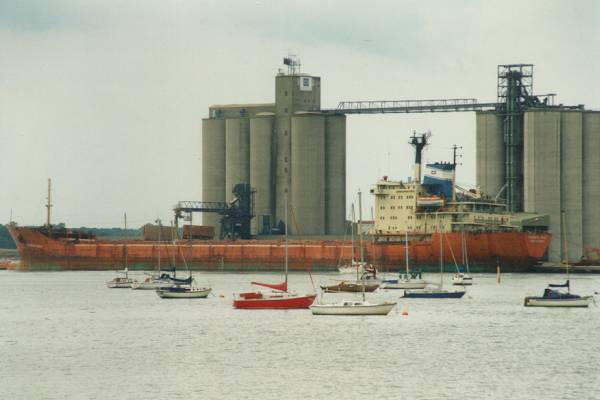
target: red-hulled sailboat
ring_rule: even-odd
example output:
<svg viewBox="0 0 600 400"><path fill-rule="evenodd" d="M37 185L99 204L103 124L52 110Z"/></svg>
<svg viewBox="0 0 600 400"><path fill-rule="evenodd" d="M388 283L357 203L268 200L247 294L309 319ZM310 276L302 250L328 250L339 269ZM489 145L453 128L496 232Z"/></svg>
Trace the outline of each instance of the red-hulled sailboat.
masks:
<svg viewBox="0 0 600 400"><path fill-rule="evenodd" d="M240 309L308 309L312 304L316 298L316 294L310 294L302 295L288 291L288 251L287 212L288 208L287 203L287 190L285 193L285 207L286 211L285 216L285 281L277 284L256 282L250 284L273 289L269 292L258 291L238 293L233 302L233 307Z"/></svg>

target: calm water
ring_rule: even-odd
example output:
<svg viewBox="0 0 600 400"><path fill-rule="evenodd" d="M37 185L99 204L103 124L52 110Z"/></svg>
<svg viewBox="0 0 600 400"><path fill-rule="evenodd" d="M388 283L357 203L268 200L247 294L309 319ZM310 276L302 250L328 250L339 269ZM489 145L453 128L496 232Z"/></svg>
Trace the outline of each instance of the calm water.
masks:
<svg viewBox="0 0 600 400"><path fill-rule="evenodd" d="M257 399L369 398L386 399L600 399L600 308L578 309L534 309L521 306L524 295L541 293L545 284L563 278L556 275L503 275L502 283L497 285L494 275L475 275L476 284L462 300L399 300L399 308L407 307L409 316L401 316L399 310L386 317L313 317L308 310L272 311L233 310L230 303L233 292L247 289L249 280L257 279L277 281L279 275L231 274L211 273L197 274L197 281L211 284L216 296L203 300L160 300L153 291L109 290L103 285L114 273L92 272L20 273L0 270L0 399ZM572 278L573 291L582 295L600 291L600 276L578 275ZM291 275L291 286L301 292L312 289L306 275ZM384 291L369 298L397 299L398 291ZM354 297L350 294L325 295L326 301ZM314 275L318 283L337 275Z"/></svg>

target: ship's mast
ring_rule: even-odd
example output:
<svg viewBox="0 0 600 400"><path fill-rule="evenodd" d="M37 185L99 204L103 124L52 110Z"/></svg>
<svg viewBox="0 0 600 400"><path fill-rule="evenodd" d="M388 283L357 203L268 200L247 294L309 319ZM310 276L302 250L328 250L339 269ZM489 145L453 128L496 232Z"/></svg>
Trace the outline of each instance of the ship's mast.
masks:
<svg viewBox="0 0 600 400"><path fill-rule="evenodd" d="M51 197L51 178L48 178L47 199L47 206L46 204L47 211L47 215L46 228L49 229L51 228L51 209L53 205L52 206Z"/></svg>
<svg viewBox="0 0 600 400"><path fill-rule="evenodd" d="M458 154L458 150L463 148L461 147L460 147L455 144L454 146L453 144L453 160L452 191L452 201L455 202L456 200L456 168L458 164L457 163L457 158L462 157L462 155Z"/></svg>
<svg viewBox="0 0 600 400"><path fill-rule="evenodd" d="M362 235L362 194L359 188L358 195L359 214L358 225L359 242L360 250L360 260L362 266L364 262L363 240Z"/></svg>

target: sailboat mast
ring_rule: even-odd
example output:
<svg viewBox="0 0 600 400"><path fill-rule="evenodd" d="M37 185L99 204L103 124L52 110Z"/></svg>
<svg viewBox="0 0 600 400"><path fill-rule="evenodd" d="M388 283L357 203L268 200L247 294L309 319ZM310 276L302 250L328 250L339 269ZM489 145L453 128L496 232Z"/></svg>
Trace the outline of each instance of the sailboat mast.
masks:
<svg viewBox="0 0 600 400"><path fill-rule="evenodd" d="M351 265L355 264L354 263L355 250L354 241L354 227L355 217L354 202L351 206L351 220L352 218L351 225Z"/></svg>
<svg viewBox="0 0 600 400"><path fill-rule="evenodd" d="M408 251L409 253L408 240L408 231L405 231L405 255L406 271L407 277L408 279L409 269L409 256Z"/></svg>
<svg viewBox="0 0 600 400"><path fill-rule="evenodd" d="M441 223L439 219L439 214L438 216L436 212L436 216L438 220L438 230L440 237L440 291L443 287L443 235L441 225Z"/></svg>
<svg viewBox="0 0 600 400"><path fill-rule="evenodd" d="M284 196L285 202L284 224L285 226L285 280L286 286L287 288L288 276L288 211L289 213L288 206L288 192L286 188Z"/></svg>
<svg viewBox="0 0 600 400"><path fill-rule="evenodd" d="M158 230L159 228L158 235L158 271L160 275L161 267L161 238L162 226L160 218L155 221L158 225Z"/></svg>
<svg viewBox="0 0 600 400"><path fill-rule="evenodd" d="M561 212L561 222L562 228L561 226L563 244L564 252L564 258L565 266L566 270L567 280L569 280L569 268L568 247L567 241L566 226L566 222L565 220L566 218L564 210L562 211ZM568 289L570 292L570 287Z"/></svg>
<svg viewBox="0 0 600 400"><path fill-rule="evenodd" d="M364 262L363 242L362 237L362 194L360 190L359 189L358 193L359 213L358 226L360 253L361 266Z"/></svg>
<svg viewBox="0 0 600 400"><path fill-rule="evenodd" d="M127 243L125 240L124 246L124 250L125 266L125 270L126 278L128 278L128 252ZM127 236L127 216L125 212L124 214L124 225L125 233Z"/></svg>

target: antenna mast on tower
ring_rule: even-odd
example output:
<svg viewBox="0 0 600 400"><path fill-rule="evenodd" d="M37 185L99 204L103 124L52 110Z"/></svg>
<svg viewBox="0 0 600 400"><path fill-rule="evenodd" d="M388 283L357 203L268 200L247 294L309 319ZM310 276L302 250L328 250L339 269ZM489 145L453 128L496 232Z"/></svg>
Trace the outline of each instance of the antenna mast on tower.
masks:
<svg viewBox="0 0 600 400"><path fill-rule="evenodd" d="M300 73L301 62L297 55L292 54L288 54L288 56L283 58L283 64L287 66L288 68L288 75L295 75Z"/></svg>

